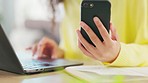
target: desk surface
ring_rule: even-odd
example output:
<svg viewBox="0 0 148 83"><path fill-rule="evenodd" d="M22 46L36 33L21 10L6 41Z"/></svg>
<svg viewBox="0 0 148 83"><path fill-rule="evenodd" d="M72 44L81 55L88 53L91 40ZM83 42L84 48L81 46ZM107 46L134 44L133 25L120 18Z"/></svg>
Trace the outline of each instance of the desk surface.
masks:
<svg viewBox="0 0 148 83"><path fill-rule="evenodd" d="M0 71L0 82L3 83L87 83L87 82L78 78L72 76L63 71L49 72L37 74L29 75L20 75L7 72L3 71ZM138 77L122 76L98 76L96 81L95 83L97 82L102 83L133 83L131 82L136 83L147 83L148 81L148 77Z"/></svg>
<svg viewBox="0 0 148 83"><path fill-rule="evenodd" d="M52 83L50 82L55 83L72 83L69 81L76 81L74 82L78 83L81 81L67 74L63 71L49 72L36 74L30 75L21 75L7 72L3 71L0 71L0 83Z"/></svg>

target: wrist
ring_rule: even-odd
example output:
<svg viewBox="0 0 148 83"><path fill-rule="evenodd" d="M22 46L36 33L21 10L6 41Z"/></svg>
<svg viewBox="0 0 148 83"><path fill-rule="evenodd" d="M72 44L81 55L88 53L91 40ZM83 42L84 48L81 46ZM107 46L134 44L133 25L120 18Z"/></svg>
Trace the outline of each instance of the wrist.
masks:
<svg viewBox="0 0 148 83"><path fill-rule="evenodd" d="M121 47L120 41L117 45L117 52L115 53L114 58L110 61L107 63L113 63L118 57L120 53Z"/></svg>

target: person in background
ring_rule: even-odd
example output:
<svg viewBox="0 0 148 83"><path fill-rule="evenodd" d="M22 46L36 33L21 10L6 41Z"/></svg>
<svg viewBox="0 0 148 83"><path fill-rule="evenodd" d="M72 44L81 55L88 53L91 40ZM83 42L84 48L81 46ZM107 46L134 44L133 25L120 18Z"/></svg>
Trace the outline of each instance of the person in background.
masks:
<svg viewBox="0 0 148 83"><path fill-rule="evenodd" d="M105 65L112 66L148 66L148 57L147 59L148 53L148 1L146 0L111 0L112 7L111 22L112 22L110 27L111 31L111 36L107 33L104 27L100 21L98 17L94 17L94 21L98 28L101 34L105 41L104 42L100 42L100 41L92 31L88 25L83 22L80 22L80 6L81 0L57 0L55 1L62 2L63 2L65 7L65 16L64 18L60 29L61 33L60 32L61 38L60 44L59 46L52 40L45 37L36 45L32 47L33 56L35 54L40 58L45 58L50 56L52 58L57 58L78 59L83 59L84 55L94 59L95 60L103 62ZM79 30L77 30L77 36L75 31L81 26L82 27L83 27L90 37L94 43L95 43L96 47L94 47L84 40ZM76 45L77 41L79 42L79 45L80 51ZM112 24L116 25L116 31ZM120 42L117 36L117 32L120 39ZM77 39L78 36L78 41Z"/></svg>

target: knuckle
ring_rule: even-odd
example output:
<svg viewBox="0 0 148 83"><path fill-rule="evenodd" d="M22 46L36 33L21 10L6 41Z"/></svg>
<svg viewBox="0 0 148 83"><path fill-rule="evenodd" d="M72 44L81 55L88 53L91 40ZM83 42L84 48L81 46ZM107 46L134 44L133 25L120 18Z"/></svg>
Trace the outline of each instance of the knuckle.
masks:
<svg viewBox="0 0 148 83"><path fill-rule="evenodd" d="M98 28L102 27L102 25L99 21L95 21L97 22L96 25L97 23L97 27L100 27Z"/></svg>
<svg viewBox="0 0 148 83"><path fill-rule="evenodd" d="M89 27L85 26L86 27L85 30L90 33L91 31L91 29Z"/></svg>
<svg viewBox="0 0 148 83"><path fill-rule="evenodd" d="M87 41L82 37L81 36L80 40L82 43L83 44L87 44Z"/></svg>
<svg viewBox="0 0 148 83"><path fill-rule="evenodd" d="M89 46L88 45L84 45L85 49L90 50L91 50Z"/></svg>
<svg viewBox="0 0 148 83"><path fill-rule="evenodd" d="M97 38L94 36L91 37L92 41L97 42L98 42L98 38Z"/></svg>
<svg viewBox="0 0 148 83"><path fill-rule="evenodd" d="M102 33L104 37L108 37L110 35L108 34L107 34L105 30L103 31L102 32Z"/></svg>
<svg viewBox="0 0 148 83"><path fill-rule="evenodd" d="M86 48L87 50L92 51L92 48L88 46Z"/></svg>

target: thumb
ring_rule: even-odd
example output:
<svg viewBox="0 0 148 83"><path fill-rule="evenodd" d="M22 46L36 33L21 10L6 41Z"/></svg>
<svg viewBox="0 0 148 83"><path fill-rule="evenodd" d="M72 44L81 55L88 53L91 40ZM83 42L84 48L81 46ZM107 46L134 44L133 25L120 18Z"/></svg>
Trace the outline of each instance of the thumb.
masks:
<svg viewBox="0 0 148 83"><path fill-rule="evenodd" d="M51 57L53 59L57 59L58 57L58 52L57 48L54 48L52 52Z"/></svg>

